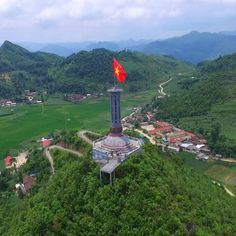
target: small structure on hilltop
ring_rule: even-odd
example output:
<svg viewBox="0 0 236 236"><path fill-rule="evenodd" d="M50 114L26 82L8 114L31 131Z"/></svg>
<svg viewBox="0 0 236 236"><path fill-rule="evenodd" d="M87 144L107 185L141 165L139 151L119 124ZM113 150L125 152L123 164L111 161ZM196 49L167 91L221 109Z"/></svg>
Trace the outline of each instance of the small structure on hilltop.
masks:
<svg viewBox="0 0 236 236"><path fill-rule="evenodd" d="M4 164L6 168L10 168L15 159L11 156L6 156L8 157L4 158Z"/></svg>
<svg viewBox="0 0 236 236"><path fill-rule="evenodd" d="M141 149L141 144L140 140L136 138L132 138L122 133L121 115L120 102L120 94L122 89L116 86L111 89L107 90L110 94L110 102L111 120L111 124L110 133L106 136L94 141L93 144L93 159L101 165L100 174L100 181L102 178L103 173L108 173L110 176L110 184L112 184L112 180L115 175L115 169L119 166L121 162L128 158L128 156Z"/></svg>
<svg viewBox="0 0 236 236"><path fill-rule="evenodd" d="M52 139L44 138L44 137L39 141L41 142L41 146L44 148L46 148L50 146L52 142Z"/></svg>
<svg viewBox="0 0 236 236"><path fill-rule="evenodd" d="M23 177L23 179L22 183L17 183L15 186L15 187L17 191L21 191L23 195L25 195L29 193L35 183L36 179L36 174L32 173L34 174L32 174L28 176L28 175Z"/></svg>

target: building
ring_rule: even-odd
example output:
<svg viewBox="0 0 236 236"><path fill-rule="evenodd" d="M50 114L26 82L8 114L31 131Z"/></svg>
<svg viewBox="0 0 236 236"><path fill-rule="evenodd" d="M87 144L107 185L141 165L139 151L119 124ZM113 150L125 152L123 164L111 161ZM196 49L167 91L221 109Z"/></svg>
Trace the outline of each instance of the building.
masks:
<svg viewBox="0 0 236 236"><path fill-rule="evenodd" d="M35 179L33 176L26 176L24 177L23 178L23 182L25 193L29 192L29 190L33 187Z"/></svg>
<svg viewBox="0 0 236 236"><path fill-rule="evenodd" d="M170 126L166 126L164 127L156 128L152 130L151 130L148 132L149 134L154 136L159 134L162 135L168 133L172 131L172 127Z"/></svg>
<svg viewBox="0 0 236 236"><path fill-rule="evenodd" d="M4 158L4 164L6 168L9 167L11 167L12 164L14 160L15 159L11 156L6 156L8 157Z"/></svg>
<svg viewBox="0 0 236 236"><path fill-rule="evenodd" d="M106 136L94 141L93 144L93 159L101 164L102 168L100 170L100 177L102 177L102 173L106 173L110 174L110 183L112 183L112 176L116 167L130 155L137 151L141 149L141 144L140 140L136 138L132 138L122 133L121 115L120 102L120 94L122 89L116 86L111 89L107 90L110 94L110 100L111 122L110 133Z"/></svg>
<svg viewBox="0 0 236 236"><path fill-rule="evenodd" d="M46 148L50 146L51 144L52 139L48 139L43 137L41 140L41 144L43 148Z"/></svg>

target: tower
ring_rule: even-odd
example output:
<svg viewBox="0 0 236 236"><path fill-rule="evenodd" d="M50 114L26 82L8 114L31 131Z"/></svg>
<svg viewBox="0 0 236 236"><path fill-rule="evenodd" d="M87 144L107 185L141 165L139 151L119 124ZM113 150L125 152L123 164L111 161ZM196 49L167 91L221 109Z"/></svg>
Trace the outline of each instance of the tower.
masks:
<svg viewBox="0 0 236 236"><path fill-rule="evenodd" d="M107 91L110 93L110 104L111 122L110 133L106 136L94 141L93 144L93 160L97 160L109 162L109 160L116 160L120 162L124 160L131 154L137 151L141 148L141 144L139 140L140 139L132 138L122 133L121 112L120 101L120 97L122 89L117 86L115 86Z"/></svg>
<svg viewBox="0 0 236 236"><path fill-rule="evenodd" d="M120 94L122 91L122 89L116 86L112 88L107 91L110 93L110 102L111 120L111 126L110 130L111 134L116 135L120 135L122 132L121 118L120 101Z"/></svg>

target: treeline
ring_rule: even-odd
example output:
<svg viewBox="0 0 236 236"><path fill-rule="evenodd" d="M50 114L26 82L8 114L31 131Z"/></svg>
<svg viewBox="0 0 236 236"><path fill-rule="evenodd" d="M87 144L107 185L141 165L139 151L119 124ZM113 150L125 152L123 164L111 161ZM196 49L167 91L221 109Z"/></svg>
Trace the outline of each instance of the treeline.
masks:
<svg viewBox="0 0 236 236"><path fill-rule="evenodd" d="M236 203L234 199L225 193L224 189L216 185L212 184L211 180L192 169L185 167L179 159L173 159L167 154L158 154L155 146L146 145L143 152L131 157L120 166L116 173L116 177L113 187L106 183L106 178L100 185L99 176L99 169L88 154L80 158L64 152L57 151L53 153L55 161L59 163L55 175L36 193L30 197L13 203L10 211L3 205L0 212L1 225L0 230L1 235L101 235L209 235L233 235L236 231L236 214ZM10 206L7 199L5 205Z"/></svg>

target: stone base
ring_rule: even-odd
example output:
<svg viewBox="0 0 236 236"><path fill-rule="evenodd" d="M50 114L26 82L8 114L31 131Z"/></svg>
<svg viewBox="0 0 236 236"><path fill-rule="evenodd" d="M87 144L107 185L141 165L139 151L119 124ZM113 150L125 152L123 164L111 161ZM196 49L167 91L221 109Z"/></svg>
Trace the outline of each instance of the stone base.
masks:
<svg viewBox="0 0 236 236"><path fill-rule="evenodd" d="M140 139L132 138L130 137L122 134L118 135L114 135L114 133L113 133L100 139L94 141L93 144L93 159L97 160L101 160L103 159L107 160L112 159L115 157L124 159L123 158L128 156L137 151L141 148L141 144L139 140Z"/></svg>

